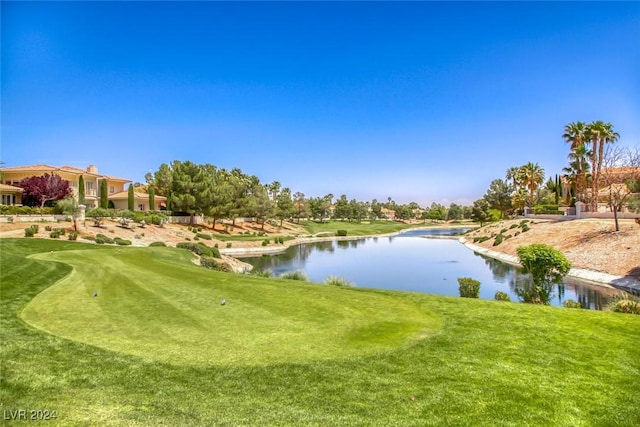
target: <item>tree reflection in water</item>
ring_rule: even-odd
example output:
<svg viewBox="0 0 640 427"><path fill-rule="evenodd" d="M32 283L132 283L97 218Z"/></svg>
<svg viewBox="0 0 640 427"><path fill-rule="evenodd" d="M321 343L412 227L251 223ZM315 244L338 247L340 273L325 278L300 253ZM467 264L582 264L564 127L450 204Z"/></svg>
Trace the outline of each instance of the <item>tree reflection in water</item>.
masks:
<svg viewBox="0 0 640 427"><path fill-rule="evenodd" d="M592 285L574 278L565 277L563 283L554 287L554 293L553 298L557 298L558 303L562 302L566 293L567 287L575 293L578 301L583 308L587 308L601 310L607 306L619 292L617 289L611 289L597 285ZM519 268L481 254L475 253L475 255L483 259L485 263L490 269L496 282L508 284L512 292L516 294L527 286L531 285L531 275L523 274Z"/></svg>

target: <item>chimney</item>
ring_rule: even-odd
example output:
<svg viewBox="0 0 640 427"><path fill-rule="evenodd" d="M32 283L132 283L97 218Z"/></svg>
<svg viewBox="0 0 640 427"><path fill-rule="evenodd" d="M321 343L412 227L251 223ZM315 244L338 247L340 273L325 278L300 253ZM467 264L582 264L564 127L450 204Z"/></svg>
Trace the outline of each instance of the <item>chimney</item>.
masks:
<svg viewBox="0 0 640 427"><path fill-rule="evenodd" d="M89 165L86 171L89 173L94 174L98 174L98 169L97 167L93 165Z"/></svg>

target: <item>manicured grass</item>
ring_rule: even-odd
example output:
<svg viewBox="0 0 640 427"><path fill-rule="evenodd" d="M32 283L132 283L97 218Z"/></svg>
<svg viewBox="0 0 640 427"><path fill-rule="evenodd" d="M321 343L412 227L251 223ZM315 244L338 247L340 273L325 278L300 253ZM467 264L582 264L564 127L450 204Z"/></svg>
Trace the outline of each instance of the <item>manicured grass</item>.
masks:
<svg viewBox="0 0 640 427"><path fill-rule="evenodd" d="M301 225L307 230L309 234L326 233L333 235L339 230L347 230L348 236L357 236L374 235L392 233L411 228L426 226L422 224L408 224L391 221L381 221L366 221L361 223L344 221L327 221L323 222L313 221L301 221Z"/></svg>
<svg viewBox="0 0 640 427"><path fill-rule="evenodd" d="M23 408L57 410L57 425L465 425L484 426L507 425L639 425L640 340L640 316L398 292L351 289L214 272L190 264L190 253L173 249L115 248L36 239L0 239L1 293L1 356L0 400L5 411ZM65 338L32 327L30 321ZM225 297L228 305L220 307L219 298ZM341 344L328 343L330 335ZM291 346L284 337L298 340ZM277 340L262 346L260 340ZM298 350L300 343L314 344Z"/></svg>

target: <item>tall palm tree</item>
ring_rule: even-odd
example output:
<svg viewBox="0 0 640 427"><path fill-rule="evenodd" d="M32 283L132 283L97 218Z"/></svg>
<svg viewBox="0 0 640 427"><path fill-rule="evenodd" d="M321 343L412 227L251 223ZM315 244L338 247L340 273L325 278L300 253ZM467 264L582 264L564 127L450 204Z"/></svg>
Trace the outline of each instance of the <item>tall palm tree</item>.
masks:
<svg viewBox="0 0 640 427"><path fill-rule="evenodd" d="M510 167L506 172L506 179L512 181L514 189L515 189L516 193L521 186L521 182L519 182L520 168L518 167Z"/></svg>
<svg viewBox="0 0 640 427"><path fill-rule="evenodd" d="M579 201L586 201L586 191L588 184L588 179L590 171L590 166L587 160L591 155L591 150L588 150L585 144L576 147L568 156L571 161L569 165L571 168L575 169L576 174L575 185L576 196Z"/></svg>
<svg viewBox="0 0 640 427"><path fill-rule="evenodd" d="M566 142L571 144L570 148L572 151L579 147L584 145L587 140L587 124L583 122L577 121L579 122L572 122L564 127L564 133L562 137Z"/></svg>
<svg viewBox="0 0 640 427"><path fill-rule="evenodd" d="M591 187L592 191L592 209L597 211L597 197L599 186L602 162L602 158L604 157L604 144L609 143L613 143L619 139L619 134L613 130L613 124L600 121L595 121L587 125L587 134L588 138L591 142L591 157L592 183Z"/></svg>
<svg viewBox="0 0 640 427"><path fill-rule="evenodd" d="M520 167L519 180L528 188L529 192L529 206L533 207L534 202L535 198L535 191L544 181L544 169L540 167L537 163L535 164L530 162Z"/></svg>

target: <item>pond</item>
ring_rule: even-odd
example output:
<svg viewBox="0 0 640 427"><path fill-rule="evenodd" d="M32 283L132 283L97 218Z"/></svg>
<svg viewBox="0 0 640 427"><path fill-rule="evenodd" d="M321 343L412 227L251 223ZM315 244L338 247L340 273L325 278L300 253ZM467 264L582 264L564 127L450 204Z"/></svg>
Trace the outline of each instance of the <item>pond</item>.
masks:
<svg viewBox="0 0 640 427"><path fill-rule="evenodd" d="M481 282L480 298L493 299L496 291L506 292L514 302L519 300L514 290L529 278L516 267L475 253L454 239L441 238L465 231L458 229L425 229L405 232L394 236L374 237L352 240L316 242L289 247L285 252L277 255L241 258L256 270L271 270L276 276L286 272L299 270L305 272L311 281L321 283L329 276L336 276L346 279L358 287L402 290L454 296L459 296L457 277L470 277ZM579 301L584 308L601 309L622 291L594 285L567 277L563 284L555 288L552 304L557 306L567 299Z"/></svg>

